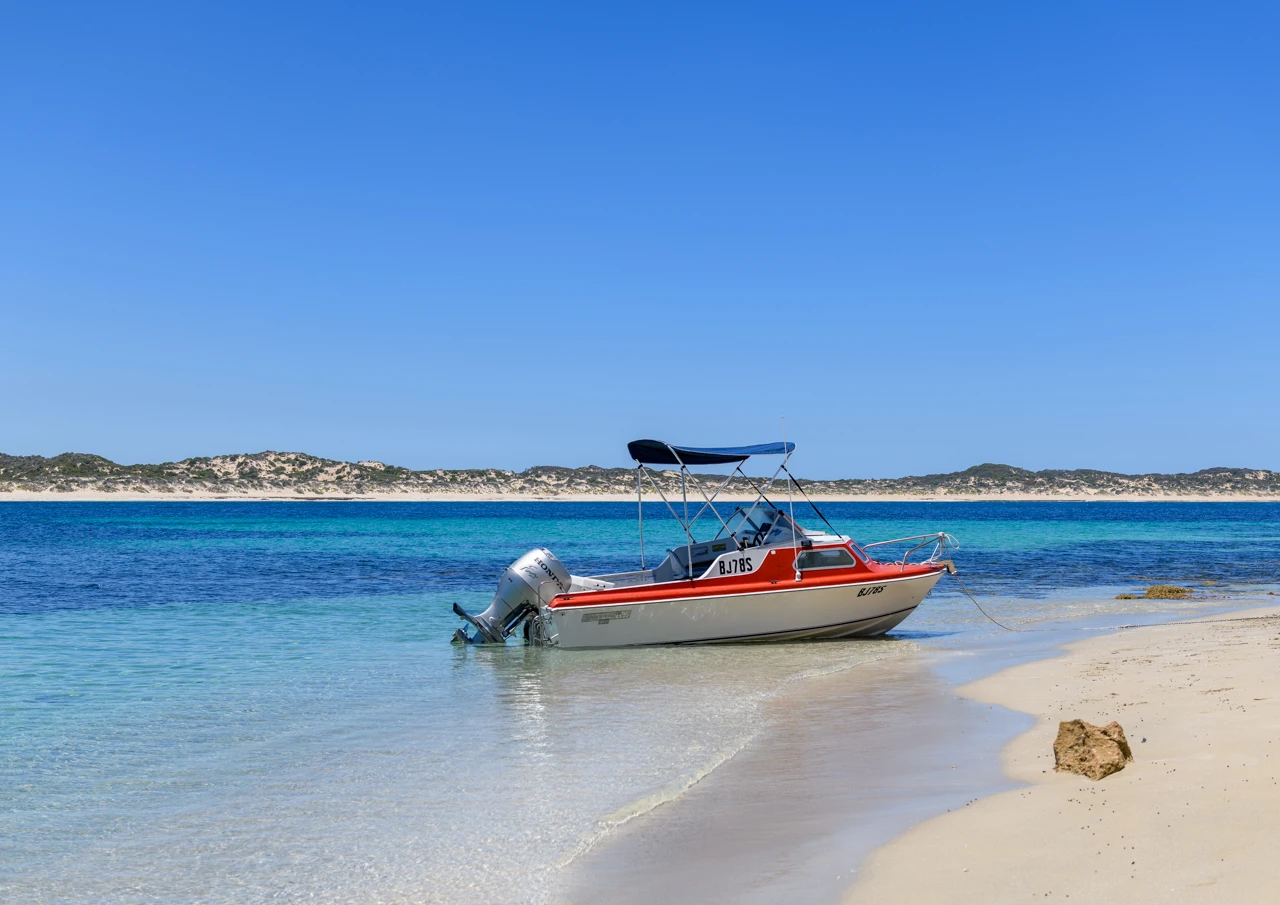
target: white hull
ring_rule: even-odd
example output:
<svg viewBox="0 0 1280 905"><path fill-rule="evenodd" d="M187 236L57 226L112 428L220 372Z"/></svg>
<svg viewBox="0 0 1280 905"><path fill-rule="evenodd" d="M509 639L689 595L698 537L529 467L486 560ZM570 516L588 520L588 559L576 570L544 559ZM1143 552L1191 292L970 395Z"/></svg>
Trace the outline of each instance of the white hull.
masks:
<svg viewBox="0 0 1280 905"><path fill-rule="evenodd" d="M778 586L777 590L739 594L710 594L706 596L592 606L561 607L552 610L557 645L564 648L611 647L669 644L796 640L876 636L894 628L914 610L938 581L940 572L878 580L831 587Z"/></svg>

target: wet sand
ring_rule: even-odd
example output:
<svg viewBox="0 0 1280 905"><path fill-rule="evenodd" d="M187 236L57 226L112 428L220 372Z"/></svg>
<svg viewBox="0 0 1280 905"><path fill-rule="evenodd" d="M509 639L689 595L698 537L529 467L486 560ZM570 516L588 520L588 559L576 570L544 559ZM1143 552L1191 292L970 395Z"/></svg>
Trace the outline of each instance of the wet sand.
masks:
<svg viewBox="0 0 1280 905"><path fill-rule="evenodd" d="M997 704L1035 715L1037 725L1011 743L1004 752L1005 771L1020 786L927 821L871 855L845 901L849 905L895 902L992 903L1074 899L1098 902L1153 903L1268 903L1280 896L1280 865L1274 850L1280 839L1280 610L1270 609L1209 618L1199 623L1145 627L1075 642L1058 658L1020 665L960 689L975 704ZM1052 743L1059 721L1074 717L1100 724L1115 719L1124 726L1136 760L1122 771L1098 782L1053 771Z"/></svg>
<svg viewBox="0 0 1280 905"><path fill-rule="evenodd" d="M678 799L622 826L571 867L561 903L646 903L838 901L865 854L918 821L966 801L1014 785L1002 772L998 753L1002 743L1031 725L1027 716L958 697L935 662L948 654L928 651L865 664L834 674L808 679L770 702L762 735Z"/></svg>

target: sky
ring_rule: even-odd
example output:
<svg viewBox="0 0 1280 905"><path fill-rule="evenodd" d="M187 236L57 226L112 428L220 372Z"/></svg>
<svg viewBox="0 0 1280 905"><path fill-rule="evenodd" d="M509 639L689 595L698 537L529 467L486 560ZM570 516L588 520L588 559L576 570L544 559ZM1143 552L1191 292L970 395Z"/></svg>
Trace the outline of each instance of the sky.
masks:
<svg viewBox="0 0 1280 905"><path fill-rule="evenodd" d="M127 463L272 449L425 468L627 465L626 441L648 436L688 445L758 443L786 436L798 444L794 471L809 477L882 477L951 471L988 461L1028 467L1177 472L1222 465L1280 469L1276 342L1280 334L1280 6L1244 3L430 4L9 4L0 33L0 453L94 452Z"/></svg>

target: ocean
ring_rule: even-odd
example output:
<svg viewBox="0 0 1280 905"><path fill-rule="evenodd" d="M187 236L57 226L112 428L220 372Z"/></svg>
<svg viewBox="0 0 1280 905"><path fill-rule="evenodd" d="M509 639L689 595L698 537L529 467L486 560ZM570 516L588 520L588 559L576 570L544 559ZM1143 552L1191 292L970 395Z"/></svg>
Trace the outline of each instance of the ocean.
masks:
<svg viewBox="0 0 1280 905"><path fill-rule="evenodd" d="M454 647L452 603L482 611L504 567L532 547L547 546L577 575L639 567L634 503L160 502L154 503L0 502L0 903L556 902L567 876L625 826L686 798L705 778L764 738L779 717L771 703L823 675L883 676L936 652L1018 645L1020 638L989 623L947 578L891 637L872 641L600 651ZM1280 583L1280 504L1264 503L820 503L833 525L863 542L944 529L959 538L958 575L994 616L1021 627L1094 627L1237 607ZM645 509L649 560L684 537L658 503ZM1155 582L1192 586L1200 599L1189 601L1115 600ZM803 525L819 520L796 507Z"/></svg>

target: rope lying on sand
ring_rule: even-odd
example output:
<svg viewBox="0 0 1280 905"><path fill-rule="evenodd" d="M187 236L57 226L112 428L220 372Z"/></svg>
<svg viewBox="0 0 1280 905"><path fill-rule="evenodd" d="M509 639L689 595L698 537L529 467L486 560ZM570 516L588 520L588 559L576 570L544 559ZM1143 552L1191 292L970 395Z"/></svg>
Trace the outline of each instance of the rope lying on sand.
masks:
<svg viewBox="0 0 1280 905"><path fill-rule="evenodd" d="M1257 616L1246 616L1216 619L1206 619L1128 624L1116 626L1078 627L1074 630L1087 631L1115 631L1147 627L1235 622L1259 620L1280 620L1280 614ZM1009 626L996 619L987 612L953 572L952 577L965 595L985 618L1005 631L1020 633L1033 632L1053 631L1061 629L1036 628L1024 628Z"/></svg>
<svg viewBox="0 0 1280 905"><path fill-rule="evenodd" d="M1269 615L1236 617L1219 619L1203 619L1123 625L1094 630L1118 630L1148 627L1183 625L1193 625L1250 621L1280 620L1280 614L1271 614Z"/></svg>

